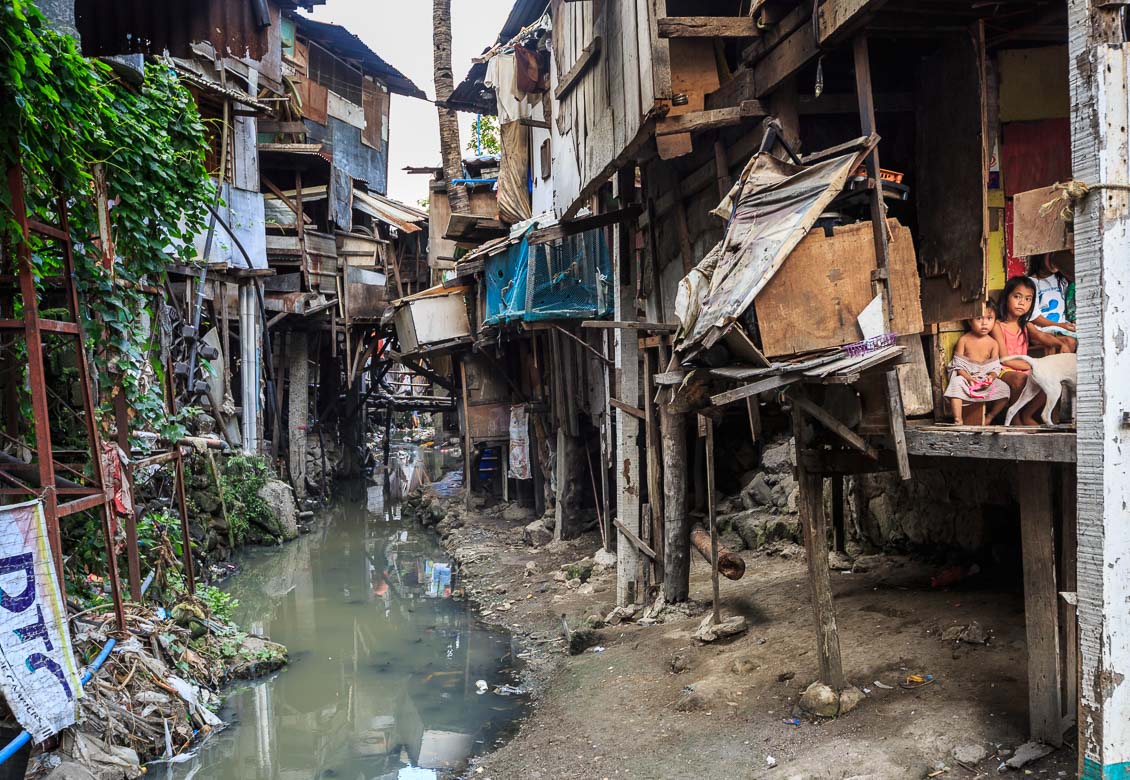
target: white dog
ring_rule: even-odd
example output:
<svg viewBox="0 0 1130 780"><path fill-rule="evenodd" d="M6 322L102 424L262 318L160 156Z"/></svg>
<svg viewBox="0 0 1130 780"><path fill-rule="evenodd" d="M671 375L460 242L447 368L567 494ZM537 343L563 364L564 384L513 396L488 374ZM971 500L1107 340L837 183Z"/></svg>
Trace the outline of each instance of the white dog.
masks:
<svg viewBox="0 0 1130 780"><path fill-rule="evenodd" d="M1009 407L1004 424L1009 425L1016 414L1042 390L1046 395L1046 402L1041 417L1044 424L1049 426L1053 425L1051 414L1061 397L1063 385L1069 386L1071 393L1075 393L1077 377L1077 356L1073 353L1062 353L1039 358L1033 358L1026 356L1013 356L1002 358L1001 363L1016 360L1027 362L1031 367L1029 379L1016 401Z"/></svg>

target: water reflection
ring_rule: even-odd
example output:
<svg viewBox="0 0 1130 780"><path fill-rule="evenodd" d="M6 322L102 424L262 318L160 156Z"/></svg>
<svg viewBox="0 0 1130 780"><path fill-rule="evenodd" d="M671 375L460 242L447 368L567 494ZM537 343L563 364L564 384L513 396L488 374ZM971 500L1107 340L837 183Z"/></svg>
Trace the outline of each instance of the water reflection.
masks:
<svg viewBox="0 0 1130 780"><path fill-rule="evenodd" d="M430 535L401 520L397 506L385 507L380 485L332 509L317 531L281 548L248 552L242 562L244 571L230 582L230 590L240 601L237 618L252 631L265 633L289 646L292 664L273 678L235 692L222 715L236 726L210 738L194 762L177 767L176 776L225 779L340 778L363 780L442 777L491 744L521 713L522 697L495 695L494 686L514 682L511 644L506 636L483 629L466 603L451 597L458 585L451 562ZM476 682L485 679L491 690L480 695Z"/></svg>

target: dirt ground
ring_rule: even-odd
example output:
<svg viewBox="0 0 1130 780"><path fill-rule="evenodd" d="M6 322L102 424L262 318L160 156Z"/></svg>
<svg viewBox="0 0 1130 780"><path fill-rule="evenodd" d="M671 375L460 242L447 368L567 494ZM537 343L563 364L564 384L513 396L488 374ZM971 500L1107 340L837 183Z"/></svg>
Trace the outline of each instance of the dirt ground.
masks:
<svg viewBox="0 0 1130 780"><path fill-rule="evenodd" d="M525 675L534 703L515 736L500 748L472 763L467 775L492 780L578 778L779 778L786 780L939 778L959 780L1005 775L1046 778L1075 777L1076 753L1068 746L1017 771L1002 764L1026 738L1027 706L1025 627L1019 587L960 586L935 591L928 581L936 569L903 557L870 557L866 572L833 572L832 579L845 673L868 696L856 709L835 719L809 719L796 706L801 693L817 677L817 660L803 549L793 545L743 554L748 570L741 581L721 580L722 617L741 613L750 623L749 631L734 639L700 647L690 636L709 608L709 567L693 552L690 615L673 611L652 626L626 622L597 630L600 651L566 654L561 616L575 629L590 615L607 615L615 605L615 572L595 572L585 587L559 581L561 567L592 555L601 546L598 534L536 548L524 544L518 508L493 507L463 514L461 500L445 499L438 529L461 564L462 585L482 607L484 620L510 629L527 664ZM975 645L943 639L944 629L974 622L984 628L988 643ZM936 683L914 691L898 685L913 673L935 675ZM981 745L985 756L975 763L959 763L951 751Z"/></svg>

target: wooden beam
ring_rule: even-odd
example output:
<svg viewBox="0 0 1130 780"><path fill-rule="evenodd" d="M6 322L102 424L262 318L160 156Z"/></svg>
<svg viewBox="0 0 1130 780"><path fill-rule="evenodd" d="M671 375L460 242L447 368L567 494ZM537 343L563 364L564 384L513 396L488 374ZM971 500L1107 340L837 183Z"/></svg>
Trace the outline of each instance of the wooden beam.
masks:
<svg viewBox="0 0 1130 780"><path fill-rule="evenodd" d="M636 534L629 529L617 518L612 519L613 526L619 530L631 543L636 548L647 556L652 560L657 560L657 556L654 550L640 539Z"/></svg>
<svg viewBox="0 0 1130 780"><path fill-rule="evenodd" d="M871 189L870 205L877 271L873 276L873 293L881 298L886 322L883 330L889 330L894 314L889 272L890 257L886 206L880 186ZM867 37L858 35L853 44L854 70L861 125L864 136L876 136L876 122ZM897 369L891 368L886 375L889 426L901 477L904 481L912 478L905 432L905 415ZM865 162L869 178L877 182L880 180L880 164L877 146L873 146ZM842 0L839 6L868 6L861 0Z"/></svg>
<svg viewBox="0 0 1130 780"><path fill-rule="evenodd" d="M616 210L605 212L576 220L565 222L532 231L529 236L528 245L536 245L553 241L582 232L603 227L614 225L634 219L642 213L642 207L637 204Z"/></svg>
<svg viewBox="0 0 1130 780"><path fill-rule="evenodd" d="M818 40L821 46L826 46L845 38L872 14L885 4L886 0L827 0L819 6L817 13Z"/></svg>
<svg viewBox="0 0 1130 780"><path fill-rule="evenodd" d="M309 131L303 121L273 121L260 119L257 126L257 132L262 133L305 134Z"/></svg>
<svg viewBox="0 0 1130 780"><path fill-rule="evenodd" d="M874 460L878 460L879 455L877 450L858 434L853 431L826 410L808 399L799 392L795 392L790 395L792 402L852 447Z"/></svg>
<svg viewBox="0 0 1130 780"><path fill-rule="evenodd" d="M559 81L558 85L554 92L554 97L559 101L571 91L590 64L599 55L601 48L601 36L596 36L581 51L576 61Z"/></svg>
<svg viewBox="0 0 1130 780"><path fill-rule="evenodd" d="M664 333L675 333L679 326L671 323L656 323L650 322L591 320L581 322L581 327L599 329L619 329L640 330Z"/></svg>
<svg viewBox="0 0 1130 780"><path fill-rule="evenodd" d="M711 396L711 403L715 406L721 406L791 384L800 378L798 374L789 373L771 376L736 389L728 391Z"/></svg>
<svg viewBox="0 0 1130 780"><path fill-rule="evenodd" d="M864 24L869 15L882 6L885 0L827 0L820 8L818 16L818 33L815 39L811 27L803 24L795 29L774 49L758 61L754 67L755 96L760 98L770 94L784 81L814 59L820 52L822 46L828 46L846 37Z"/></svg>
<svg viewBox="0 0 1130 780"><path fill-rule="evenodd" d="M520 125L540 129L550 129L550 123L546 120L539 120L526 117L520 117L518 121Z"/></svg>
<svg viewBox="0 0 1130 780"><path fill-rule="evenodd" d="M760 33L755 19L748 16L682 16L678 17L660 17L657 21L659 38L729 37L758 37Z"/></svg>
<svg viewBox="0 0 1130 780"><path fill-rule="evenodd" d="M736 125L747 119L761 118L769 115L769 109L759 100L746 100L736 107L731 107L691 112L661 119L656 123L655 136L673 135L686 132L698 132Z"/></svg>
<svg viewBox="0 0 1130 780"><path fill-rule="evenodd" d="M687 372L681 369L657 373L651 378L655 384L661 386L672 386L681 384L685 377Z"/></svg>
<svg viewBox="0 0 1130 780"><path fill-rule="evenodd" d="M310 224L314 221L310 217L304 214L298 205L290 198L265 175L261 175L261 181L267 186L268 190L278 198L296 215L302 214L302 219L305 224Z"/></svg>
<svg viewBox="0 0 1130 780"><path fill-rule="evenodd" d="M1058 621L1058 601L1056 584L1053 503L1052 493L1054 476L1051 465L1046 463L1025 463L1018 468L1018 479L1020 502L1026 633L1028 654L1029 723L1030 737L1056 747L1062 745L1062 719L1060 705L1060 672Z"/></svg>
<svg viewBox="0 0 1130 780"><path fill-rule="evenodd" d="M1054 463L1076 463L1076 432L1055 432L996 427L949 426L940 427L908 425L906 431L908 453L915 456L1016 461L1036 461Z"/></svg>
<svg viewBox="0 0 1130 780"><path fill-rule="evenodd" d="M800 517L807 556L810 589L816 632L820 680L838 692L845 687L845 682L830 580L827 537L827 522L823 499L823 476L808 472L800 455L805 444L804 427L799 408L794 406L793 415L794 439L796 443Z"/></svg>
<svg viewBox="0 0 1130 780"><path fill-rule="evenodd" d="M626 402L616 398L609 398L611 406L624 412L640 420L646 420L645 413L638 408Z"/></svg>
<svg viewBox="0 0 1130 780"><path fill-rule="evenodd" d="M812 6L809 2L799 2L784 18L762 30L761 36L747 47L743 54L744 62L756 62L764 57L810 19Z"/></svg>

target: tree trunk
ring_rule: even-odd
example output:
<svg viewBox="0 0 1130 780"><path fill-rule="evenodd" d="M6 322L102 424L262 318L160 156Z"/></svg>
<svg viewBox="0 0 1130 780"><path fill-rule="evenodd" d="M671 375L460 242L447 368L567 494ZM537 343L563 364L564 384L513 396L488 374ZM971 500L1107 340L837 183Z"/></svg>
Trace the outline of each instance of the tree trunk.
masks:
<svg viewBox="0 0 1130 780"><path fill-rule="evenodd" d="M441 150L451 214L470 214L469 198L465 186L452 183L457 179L463 178L462 167L462 153L456 112L444 106L454 90L454 83L451 56L451 0L433 0L434 83L439 126Z"/></svg>

